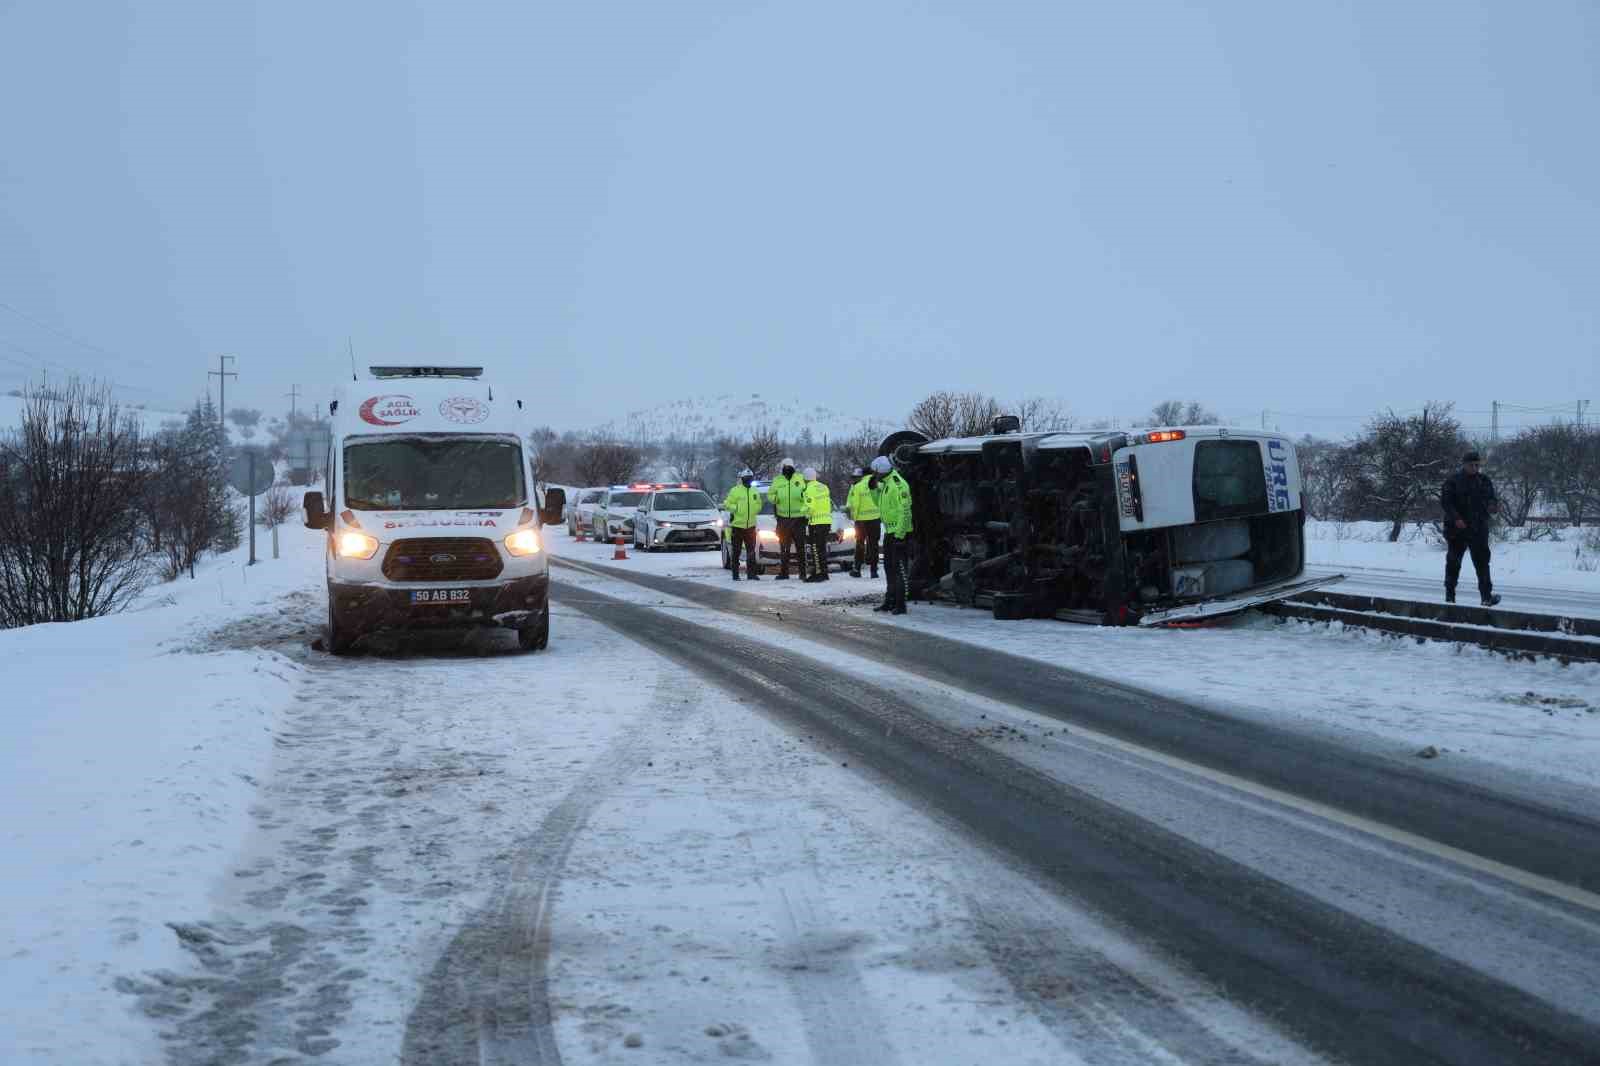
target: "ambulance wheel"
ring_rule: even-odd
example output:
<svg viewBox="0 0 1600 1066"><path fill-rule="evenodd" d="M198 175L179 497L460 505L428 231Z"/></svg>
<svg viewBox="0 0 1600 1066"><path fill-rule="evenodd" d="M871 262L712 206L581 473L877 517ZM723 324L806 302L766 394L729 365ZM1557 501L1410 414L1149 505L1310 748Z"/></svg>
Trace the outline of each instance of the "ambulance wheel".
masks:
<svg viewBox="0 0 1600 1066"><path fill-rule="evenodd" d="M519 647L525 651L546 649L549 641L549 615L547 610L534 625L517 629Z"/></svg>
<svg viewBox="0 0 1600 1066"><path fill-rule="evenodd" d="M334 656L343 656L349 654L361 634L335 606L333 598L330 594L328 603L326 648Z"/></svg>

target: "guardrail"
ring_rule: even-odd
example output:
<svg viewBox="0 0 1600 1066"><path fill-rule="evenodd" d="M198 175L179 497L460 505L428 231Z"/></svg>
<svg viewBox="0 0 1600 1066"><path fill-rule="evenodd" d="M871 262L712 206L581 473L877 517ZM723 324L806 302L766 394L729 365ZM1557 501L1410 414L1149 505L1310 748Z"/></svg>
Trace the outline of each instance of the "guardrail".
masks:
<svg viewBox="0 0 1600 1066"><path fill-rule="evenodd" d="M1520 656L1551 656L1565 661L1600 661L1600 619L1546 614L1320 591L1315 591L1263 607L1275 615L1321 622L1336 622L1414 637L1468 643Z"/></svg>

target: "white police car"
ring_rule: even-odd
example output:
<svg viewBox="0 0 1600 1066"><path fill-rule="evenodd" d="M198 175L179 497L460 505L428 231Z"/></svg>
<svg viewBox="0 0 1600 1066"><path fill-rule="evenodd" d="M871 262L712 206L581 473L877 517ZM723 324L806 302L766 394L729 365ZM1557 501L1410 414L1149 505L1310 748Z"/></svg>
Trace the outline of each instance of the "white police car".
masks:
<svg viewBox="0 0 1600 1066"><path fill-rule="evenodd" d="M651 484L633 484L629 485L613 485L603 491L597 501L593 504L590 522L592 534L595 540L610 543L618 537L632 538L634 518L639 502L658 486Z"/></svg>
<svg viewBox="0 0 1600 1066"><path fill-rule="evenodd" d="M645 551L680 549L719 549L724 522L717 505L705 491L686 484L658 486L641 500L633 517L632 539L636 548Z"/></svg>

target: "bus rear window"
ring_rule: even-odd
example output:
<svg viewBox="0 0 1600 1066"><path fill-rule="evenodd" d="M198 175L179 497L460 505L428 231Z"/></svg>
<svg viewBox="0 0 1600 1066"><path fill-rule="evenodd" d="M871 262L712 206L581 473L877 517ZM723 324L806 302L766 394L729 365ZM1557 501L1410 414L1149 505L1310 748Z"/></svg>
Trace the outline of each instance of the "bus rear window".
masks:
<svg viewBox="0 0 1600 1066"><path fill-rule="evenodd" d="M1267 488L1259 444L1252 440L1216 440L1196 442L1193 484L1196 522L1268 513Z"/></svg>

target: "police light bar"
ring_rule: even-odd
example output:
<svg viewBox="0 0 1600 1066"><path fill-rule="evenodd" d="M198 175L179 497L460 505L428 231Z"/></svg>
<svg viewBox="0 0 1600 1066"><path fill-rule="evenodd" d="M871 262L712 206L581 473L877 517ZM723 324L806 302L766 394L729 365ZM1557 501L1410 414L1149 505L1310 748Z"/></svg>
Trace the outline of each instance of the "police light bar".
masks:
<svg viewBox="0 0 1600 1066"><path fill-rule="evenodd" d="M1180 441L1185 439L1186 433L1182 430L1162 430L1143 434L1140 439L1141 443L1154 443Z"/></svg>
<svg viewBox="0 0 1600 1066"><path fill-rule="evenodd" d="M369 370L375 378L460 378L477 379L482 375L483 367L406 366L369 366Z"/></svg>

